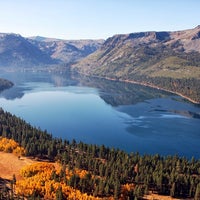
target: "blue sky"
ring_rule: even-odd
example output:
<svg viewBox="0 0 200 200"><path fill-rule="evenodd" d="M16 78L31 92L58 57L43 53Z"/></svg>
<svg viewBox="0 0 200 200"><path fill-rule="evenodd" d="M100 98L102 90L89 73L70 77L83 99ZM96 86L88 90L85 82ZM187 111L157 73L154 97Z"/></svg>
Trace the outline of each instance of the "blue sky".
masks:
<svg viewBox="0 0 200 200"><path fill-rule="evenodd" d="M193 28L200 24L200 0L0 0L0 32L14 33L18 33L25 37L38 35L42 36L65 39L96 39L103 38L105 39L115 34L145 31L168 31L188 29Z"/></svg>

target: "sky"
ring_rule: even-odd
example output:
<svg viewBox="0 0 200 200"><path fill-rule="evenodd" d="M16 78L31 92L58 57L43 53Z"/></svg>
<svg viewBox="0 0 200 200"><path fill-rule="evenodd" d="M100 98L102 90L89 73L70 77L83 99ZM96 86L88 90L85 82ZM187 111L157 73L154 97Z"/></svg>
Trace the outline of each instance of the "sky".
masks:
<svg viewBox="0 0 200 200"><path fill-rule="evenodd" d="M200 0L0 0L0 33L15 33L20 34L25 37L36 36L41 36L53 38L68 39L105 39L114 35L127 33L149 31L169 31L189 29L193 28L200 24Z"/></svg>

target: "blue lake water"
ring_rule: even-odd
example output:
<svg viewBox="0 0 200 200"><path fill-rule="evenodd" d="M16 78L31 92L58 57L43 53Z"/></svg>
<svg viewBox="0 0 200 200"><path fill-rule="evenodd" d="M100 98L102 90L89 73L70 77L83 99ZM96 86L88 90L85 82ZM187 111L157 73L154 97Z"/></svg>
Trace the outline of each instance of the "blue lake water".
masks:
<svg viewBox="0 0 200 200"><path fill-rule="evenodd" d="M6 78L14 82L14 87L0 93L0 107L24 119L31 124L44 130L45 129L56 137L60 137L64 139L82 141L86 143L98 144L121 149L129 152L136 151L142 154L153 154L158 153L162 155L177 154L181 156L200 158L200 106L191 103L178 96L158 90L142 86L132 84L116 82L106 80L82 77L66 74L59 74L36 72L27 72L9 73L1 72L0 77Z"/></svg>

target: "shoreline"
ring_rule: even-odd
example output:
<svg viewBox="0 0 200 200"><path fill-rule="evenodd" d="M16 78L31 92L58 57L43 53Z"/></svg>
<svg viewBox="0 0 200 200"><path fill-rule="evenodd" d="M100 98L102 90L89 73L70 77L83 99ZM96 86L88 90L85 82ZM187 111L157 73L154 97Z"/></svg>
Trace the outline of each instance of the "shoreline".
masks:
<svg viewBox="0 0 200 200"><path fill-rule="evenodd" d="M127 80L120 80L118 81L124 82L136 84L144 86L149 87L160 90L174 94L175 94L184 98L185 99L186 99L191 102L195 104L200 104L200 102L194 100L189 97L186 96L178 92L172 91L167 89L161 88L161 87L150 84L140 82Z"/></svg>
<svg viewBox="0 0 200 200"><path fill-rule="evenodd" d="M107 77L98 76L94 75L87 74L85 73L77 72L77 73L87 76L97 78L99 78L112 81L116 81L128 83L140 85L147 87L153 88L159 90L167 92L178 95L179 96L187 100L192 103L199 105L200 105L200 102L194 100L189 97L186 96L178 92L172 91L158 86L143 82L136 81L123 79L118 79Z"/></svg>

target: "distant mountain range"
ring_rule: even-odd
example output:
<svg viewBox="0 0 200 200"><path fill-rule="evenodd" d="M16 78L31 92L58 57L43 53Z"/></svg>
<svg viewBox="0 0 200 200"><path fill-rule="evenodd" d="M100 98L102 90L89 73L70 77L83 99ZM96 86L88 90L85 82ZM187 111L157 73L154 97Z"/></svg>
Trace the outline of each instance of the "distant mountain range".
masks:
<svg viewBox="0 0 200 200"><path fill-rule="evenodd" d="M197 102L200 102L200 26L195 27L197 28L187 30L170 32L143 32L119 35L116 35L107 39L101 47L96 51L80 61L78 64L73 65L72 69L84 74L129 82L135 82L163 89L177 93L192 99Z"/></svg>
<svg viewBox="0 0 200 200"><path fill-rule="evenodd" d="M31 43L38 48L43 52L50 56L51 58L58 61L58 63L65 63L67 64L76 62L87 56L97 50L103 44L104 40L65 40L46 38L38 36L37 37L33 37L29 38L29 42Z"/></svg>
<svg viewBox="0 0 200 200"><path fill-rule="evenodd" d="M23 66L23 67L35 65L44 64L48 64L55 63L51 57L46 54L39 49L35 46L30 43L27 39L22 37L22 36L15 34L7 34L1 33L0 36L0 65L1 67L5 67L12 66L12 67L19 66Z"/></svg>
<svg viewBox="0 0 200 200"><path fill-rule="evenodd" d="M103 42L103 40L63 40L40 37L39 36L30 38L25 38L17 34L0 33L0 67L30 67L52 65L63 63L66 64L76 62L84 57L97 50Z"/></svg>

